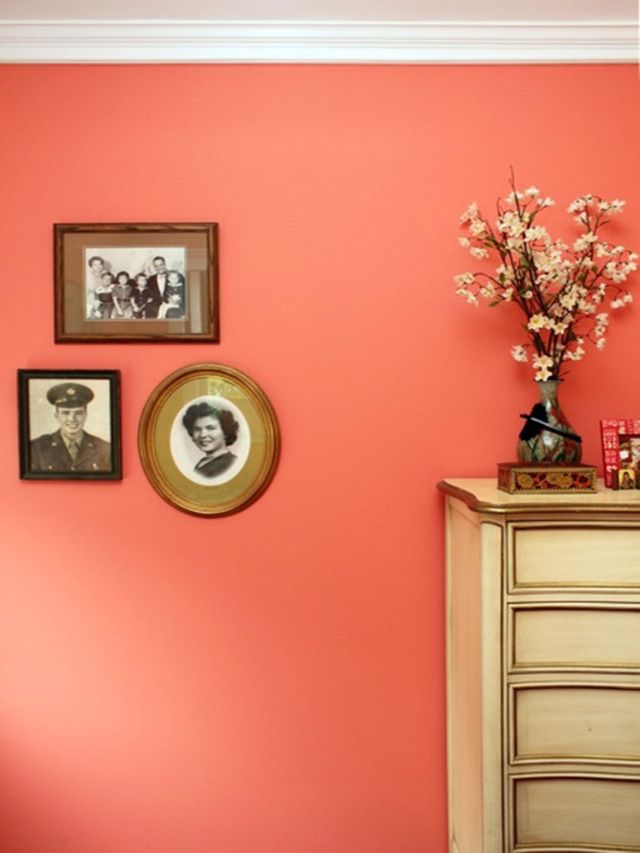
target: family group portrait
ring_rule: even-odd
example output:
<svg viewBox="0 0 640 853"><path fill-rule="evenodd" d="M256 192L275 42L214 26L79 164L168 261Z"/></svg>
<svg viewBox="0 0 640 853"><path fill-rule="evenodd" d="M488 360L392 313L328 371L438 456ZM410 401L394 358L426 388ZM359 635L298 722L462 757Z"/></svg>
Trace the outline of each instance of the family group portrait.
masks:
<svg viewBox="0 0 640 853"><path fill-rule="evenodd" d="M90 320L112 320L185 319L187 310L185 281L186 259L186 249L182 247L84 247L85 296L85 317Z"/></svg>

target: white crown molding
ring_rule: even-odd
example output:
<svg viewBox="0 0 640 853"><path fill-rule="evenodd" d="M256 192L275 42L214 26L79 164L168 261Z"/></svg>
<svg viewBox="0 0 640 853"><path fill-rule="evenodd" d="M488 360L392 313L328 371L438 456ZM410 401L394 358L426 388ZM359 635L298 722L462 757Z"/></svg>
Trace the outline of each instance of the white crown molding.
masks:
<svg viewBox="0 0 640 853"><path fill-rule="evenodd" d="M132 21L46 20L0 20L0 63L384 63L407 64L440 63L634 63L638 61L638 25L636 21L542 22L510 22L506 21L389 23L265 21L199 21L139 20Z"/></svg>

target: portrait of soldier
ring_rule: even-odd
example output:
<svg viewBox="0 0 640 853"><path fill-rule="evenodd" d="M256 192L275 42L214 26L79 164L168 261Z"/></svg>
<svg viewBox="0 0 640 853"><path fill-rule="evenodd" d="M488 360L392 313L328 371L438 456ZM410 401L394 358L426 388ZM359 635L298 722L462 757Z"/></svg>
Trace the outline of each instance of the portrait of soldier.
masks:
<svg viewBox="0 0 640 853"><path fill-rule="evenodd" d="M54 385L46 393L47 400L54 408L53 414L60 427L55 432L41 435L30 441L30 469L34 472L88 472L109 471L112 467L111 443L86 431L84 427L88 416L88 406L94 397L94 392L85 385L73 382L62 382Z"/></svg>

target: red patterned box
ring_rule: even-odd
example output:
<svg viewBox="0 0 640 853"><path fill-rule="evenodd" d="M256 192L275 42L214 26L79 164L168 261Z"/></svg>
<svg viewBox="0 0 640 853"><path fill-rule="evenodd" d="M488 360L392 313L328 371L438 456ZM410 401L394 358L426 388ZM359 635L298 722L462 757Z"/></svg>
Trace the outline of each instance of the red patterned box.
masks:
<svg viewBox="0 0 640 853"><path fill-rule="evenodd" d="M578 464L540 463L498 463L498 488L511 494L528 494L558 492L568 493L597 491L595 466Z"/></svg>

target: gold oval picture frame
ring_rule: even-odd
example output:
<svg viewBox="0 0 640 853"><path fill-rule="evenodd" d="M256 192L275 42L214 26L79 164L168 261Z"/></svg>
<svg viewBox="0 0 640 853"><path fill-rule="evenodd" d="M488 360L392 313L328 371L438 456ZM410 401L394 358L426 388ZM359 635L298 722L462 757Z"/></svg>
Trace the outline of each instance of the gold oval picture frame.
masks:
<svg viewBox="0 0 640 853"><path fill-rule="evenodd" d="M201 363L187 366L172 373L153 390L142 411L138 433L138 447L143 469L152 486L162 498L180 510L200 516L221 516L237 512L254 502L265 490L273 478L279 458L280 434L274 409L265 394L251 378L237 369L214 363Z"/></svg>

